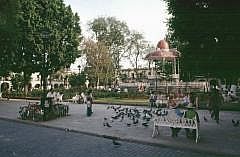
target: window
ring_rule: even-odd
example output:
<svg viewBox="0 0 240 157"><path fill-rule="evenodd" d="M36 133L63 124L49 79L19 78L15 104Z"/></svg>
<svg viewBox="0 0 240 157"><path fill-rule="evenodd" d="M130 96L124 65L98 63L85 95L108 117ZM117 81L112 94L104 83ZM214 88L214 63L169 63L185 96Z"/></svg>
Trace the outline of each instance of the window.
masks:
<svg viewBox="0 0 240 157"><path fill-rule="evenodd" d="M133 80L135 77L134 73L131 73Z"/></svg>

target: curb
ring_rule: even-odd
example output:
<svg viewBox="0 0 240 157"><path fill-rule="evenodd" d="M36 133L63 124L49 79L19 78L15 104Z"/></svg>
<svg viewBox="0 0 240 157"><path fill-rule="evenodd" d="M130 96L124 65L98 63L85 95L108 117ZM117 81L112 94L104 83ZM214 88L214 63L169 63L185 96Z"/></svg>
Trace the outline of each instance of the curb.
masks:
<svg viewBox="0 0 240 157"><path fill-rule="evenodd" d="M157 146L165 148L169 148L181 149L185 151L192 151L198 153L208 153L208 155L214 155L219 156L217 155L224 156L238 156L234 154L229 154L225 152L221 152L217 150L212 150L200 148L192 147L188 147L188 148L178 145L172 145L172 143L164 143L166 144L161 143L151 142L140 140L128 138L123 138L121 137L108 135L95 133L71 129L67 128L52 126L31 121L25 120L16 119L12 119L4 117L0 117L0 120L3 120L12 122L19 123L41 127L50 128L62 131L66 131L70 132L83 134L85 135L92 136L109 139L109 140L113 140L114 139L120 141L134 143L152 146Z"/></svg>

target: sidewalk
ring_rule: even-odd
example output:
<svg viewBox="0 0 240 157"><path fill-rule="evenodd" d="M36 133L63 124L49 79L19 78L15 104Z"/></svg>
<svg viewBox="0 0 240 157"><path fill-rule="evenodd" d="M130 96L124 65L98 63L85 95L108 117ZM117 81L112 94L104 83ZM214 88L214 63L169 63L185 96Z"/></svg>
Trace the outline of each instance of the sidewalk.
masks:
<svg viewBox="0 0 240 157"><path fill-rule="evenodd" d="M207 152L215 154L232 155L240 156L240 126L235 128L232 124L232 119L236 120L240 120L240 112L229 112L225 111L220 113L220 124L216 124L216 122L211 119L208 111L202 110L198 111L201 123L200 126L200 140L198 144L186 138L184 129L181 130L177 138L172 138L170 128L166 127L161 127L159 130L161 134L154 138L151 137L153 129L152 121L148 127L144 127L141 123L136 125L127 126L128 121L126 118L122 123L117 120L109 124L113 126L111 127L103 126L103 121L104 117L110 118L113 112L111 109L107 110L107 106L98 104L93 106L93 114L90 118L86 116L86 105L78 104L67 103L70 108L70 116L65 117L45 122L37 122L37 126L38 125L63 129L67 128L73 131L97 136L110 137L115 137L124 140L132 142L136 142L153 145L169 146L184 149L188 149L200 152ZM5 101L0 101L0 117L6 119L17 120L19 106L23 105L28 103L28 101L20 100L15 100L7 101L3 100ZM203 119L204 115L208 120L206 123ZM29 122L35 124L34 122Z"/></svg>

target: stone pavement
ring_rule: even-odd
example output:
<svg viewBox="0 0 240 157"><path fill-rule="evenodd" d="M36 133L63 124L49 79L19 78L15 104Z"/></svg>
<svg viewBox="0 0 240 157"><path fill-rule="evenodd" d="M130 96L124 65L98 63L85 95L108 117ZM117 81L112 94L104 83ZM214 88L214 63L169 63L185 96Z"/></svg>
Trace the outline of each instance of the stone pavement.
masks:
<svg viewBox="0 0 240 157"><path fill-rule="evenodd" d="M95 104L93 106L93 114L90 118L86 116L86 105L80 104L74 104L66 102L70 108L70 116L65 117L45 122L34 122L26 121L29 123L40 125L48 127L52 127L62 129L68 129L75 132L79 132L96 136L110 137L115 137L121 140L143 143L144 144L165 146L168 147L178 148L200 152L206 152L214 154L233 155L240 156L240 126L235 128L232 124L232 119L236 120L240 120L240 112L234 112L222 111L220 114L220 124L218 124L210 118L209 112L204 110L200 110L198 111L201 123L200 126L200 140L197 144L193 141L186 138L184 129L181 130L177 138L172 138L170 128L164 127L159 128L160 133L161 134L154 138L151 137L153 129L153 122L147 127L142 126L141 123L136 125L127 126L128 121L126 118L122 123L117 120L109 124L113 127L103 126L103 121L104 117L110 118L114 111L107 109L107 105ZM28 100L12 100L8 101L4 100L0 100L0 117L3 119L8 119L12 120L23 121L17 119L18 115L19 106L26 104L30 101ZM203 119L204 115L208 120L206 123Z"/></svg>

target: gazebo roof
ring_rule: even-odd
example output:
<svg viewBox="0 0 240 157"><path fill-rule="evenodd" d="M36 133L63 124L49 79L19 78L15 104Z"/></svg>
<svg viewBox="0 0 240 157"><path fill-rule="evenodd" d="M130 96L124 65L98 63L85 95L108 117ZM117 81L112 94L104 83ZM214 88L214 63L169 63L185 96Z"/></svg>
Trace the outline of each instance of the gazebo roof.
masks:
<svg viewBox="0 0 240 157"><path fill-rule="evenodd" d="M169 49L169 43L164 40L160 40L157 45L157 47L156 51L150 53L146 55L145 59L148 60L163 60L161 59L170 60L174 60L176 58L180 57L180 52L175 49Z"/></svg>
<svg viewBox="0 0 240 157"><path fill-rule="evenodd" d="M157 50L146 55L145 59L148 60L161 60L163 59L168 60L172 60L176 58L180 57L180 52L175 49L157 49Z"/></svg>

